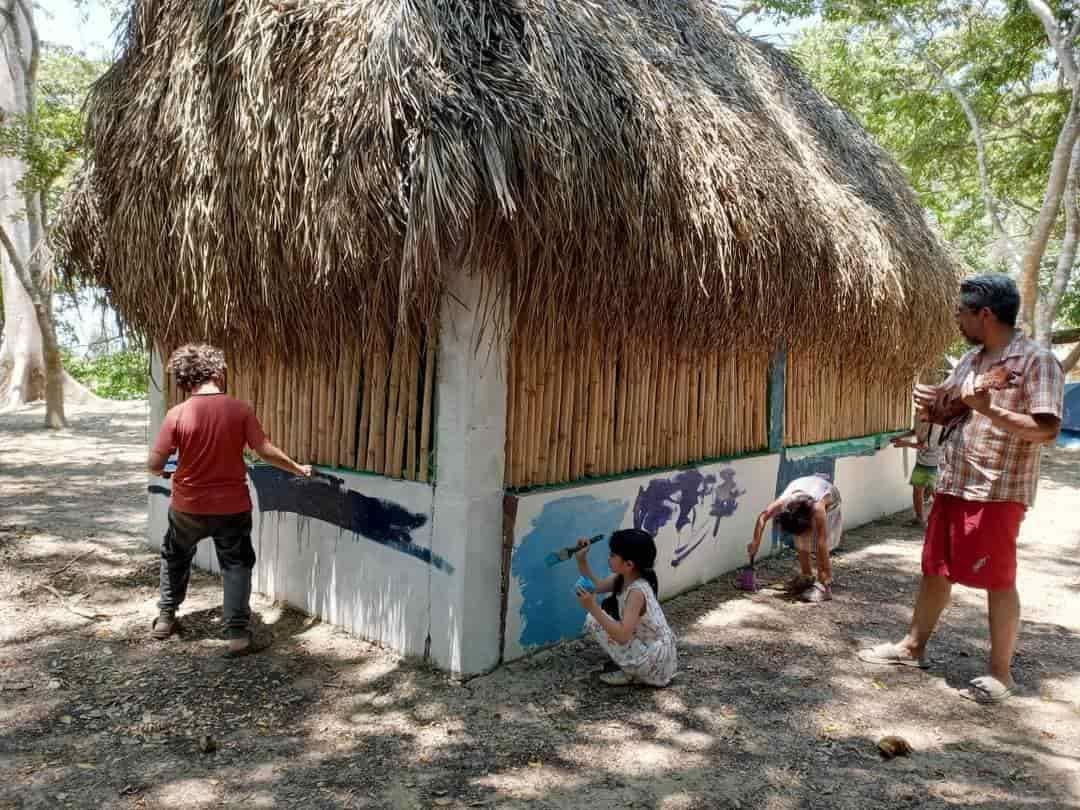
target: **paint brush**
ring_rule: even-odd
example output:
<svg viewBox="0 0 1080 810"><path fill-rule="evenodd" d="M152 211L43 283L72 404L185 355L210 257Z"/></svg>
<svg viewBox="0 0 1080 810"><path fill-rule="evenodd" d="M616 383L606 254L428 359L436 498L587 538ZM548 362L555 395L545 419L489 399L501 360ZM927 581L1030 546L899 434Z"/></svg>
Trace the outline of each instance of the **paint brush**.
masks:
<svg viewBox="0 0 1080 810"><path fill-rule="evenodd" d="M561 562L568 560L575 555L578 550L577 546L569 546L555 552L549 553L545 558L545 563L549 568ZM604 539L605 535L599 534L592 537L588 540L588 545L590 546Z"/></svg>
<svg viewBox="0 0 1080 810"><path fill-rule="evenodd" d="M734 584L737 589L752 592L758 591L760 587L756 581L756 577L754 569L754 557L750 556L750 563L741 570L737 576Z"/></svg>
<svg viewBox="0 0 1080 810"><path fill-rule="evenodd" d="M348 488L343 478L319 470L313 468L311 478L306 478L299 476L294 476L290 478L290 483L294 485L303 485L318 484L332 487L342 493L347 492Z"/></svg>

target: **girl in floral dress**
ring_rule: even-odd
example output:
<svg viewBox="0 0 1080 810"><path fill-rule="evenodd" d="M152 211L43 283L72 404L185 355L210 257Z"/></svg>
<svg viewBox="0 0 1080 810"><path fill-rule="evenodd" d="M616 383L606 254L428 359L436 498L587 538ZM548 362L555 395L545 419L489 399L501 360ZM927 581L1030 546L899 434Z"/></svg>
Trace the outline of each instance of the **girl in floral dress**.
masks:
<svg viewBox="0 0 1080 810"><path fill-rule="evenodd" d="M657 599L658 583L653 568L657 553L653 537L639 528L614 532L609 543L609 564L613 574L601 580L594 576L586 557L589 546L587 541L579 540L576 557L580 572L592 581L598 593L615 593L618 616L612 616L598 604L594 594L579 586L576 590L579 601L588 613L584 627L585 634L597 642L616 666L600 674L600 680L609 685L625 685L639 683L655 686L667 686L675 673L677 665L676 640Z"/></svg>

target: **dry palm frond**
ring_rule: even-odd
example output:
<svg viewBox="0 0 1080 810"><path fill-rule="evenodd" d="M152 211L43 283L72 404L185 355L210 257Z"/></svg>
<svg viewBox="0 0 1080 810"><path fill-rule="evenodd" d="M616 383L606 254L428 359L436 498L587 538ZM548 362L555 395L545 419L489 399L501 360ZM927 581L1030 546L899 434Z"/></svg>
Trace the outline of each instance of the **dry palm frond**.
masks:
<svg viewBox="0 0 1080 810"><path fill-rule="evenodd" d="M539 0L309 0L305 2L136 0L129 14L121 57L96 86L89 103L90 159L68 202L56 239L64 269L108 288L124 318L167 346L193 337L259 353L318 352L346 335L383 347L398 324L434 322L448 273L461 269L483 277L491 327L532 336L604 334L607 340L701 351L768 349L780 340L807 348L828 346L862 368L876 365L882 375L909 375L949 343L959 266L938 241L898 166L841 110L821 96L780 52L738 33L712 3L627 0L550 3Z"/></svg>

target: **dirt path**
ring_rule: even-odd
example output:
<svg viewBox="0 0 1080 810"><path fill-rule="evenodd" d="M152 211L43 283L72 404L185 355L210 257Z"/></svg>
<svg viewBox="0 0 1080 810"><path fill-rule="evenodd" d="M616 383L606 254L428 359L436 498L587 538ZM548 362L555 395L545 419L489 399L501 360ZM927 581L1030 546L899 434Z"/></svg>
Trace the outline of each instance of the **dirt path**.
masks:
<svg viewBox="0 0 1080 810"><path fill-rule="evenodd" d="M669 690L604 690L591 679L600 657L581 643L568 644L463 684L258 598L254 608L276 638L270 652L231 663L219 658L220 581L202 573L194 577L185 638L158 645L146 639L156 591L157 559L143 548L145 404L74 409L72 428L58 433L39 432L40 409L0 417L0 807L242 807L365 808L494 807L575 810L726 808L1080 808L1080 453L1050 452L1038 505L1024 525L1020 586L1026 603L1017 673L1024 695L1001 707L983 708L960 700L954 691L982 669L987 637L983 602L975 592L960 590L933 651L936 666L928 673L861 666L851 654L863 641L899 637L909 617L921 538L898 517L848 533L835 566L843 587L829 606L809 607L766 595L744 596L722 581L678 598L666 606L680 639L681 673ZM911 757L883 762L874 744L884 734L901 734L917 749ZM789 572L791 560L771 562L766 577Z"/></svg>

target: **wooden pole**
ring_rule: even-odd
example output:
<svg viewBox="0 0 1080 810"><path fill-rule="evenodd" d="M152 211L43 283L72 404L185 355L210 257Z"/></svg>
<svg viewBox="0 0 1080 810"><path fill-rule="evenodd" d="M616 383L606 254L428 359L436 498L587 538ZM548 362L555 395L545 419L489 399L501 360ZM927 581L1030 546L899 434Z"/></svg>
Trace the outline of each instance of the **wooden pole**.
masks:
<svg viewBox="0 0 1080 810"><path fill-rule="evenodd" d="M432 332L428 330L426 342L423 406L422 413L419 470L418 478L422 481L428 481L430 476L429 466L430 462L430 447L432 414L431 414L435 372L436 343Z"/></svg>
<svg viewBox="0 0 1080 810"><path fill-rule="evenodd" d="M575 413L574 409L577 390L577 368L580 364L580 357L571 347L567 347L563 353L562 378L561 382L563 398L560 410L560 422L557 465L557 481L567 481L571 479L570 460L574 438L575 422Z"/></svg>
<svg viewBox="0 0 1080 810"><path fill-rule="evenodd" d="M383 472L385 456L387 408L386 402L388 378L389 354L387 349L378 349L373 356L371 380L372 392L370 431L366 469L373 472Z"/></svg>
<svg viewBox="0 0 1080 810"><path fill-rule="evenodd" d="M585 458L587 454L587 441L589 406L588 389L590 362L590 354L587 342L575 352L574 372L575 386L574 415L574 438L571 456L571 466L570 479L575 480L582 478L585 473Z"/></svg>
<svg viewBox="0 0 1080 810"><path fill-rule="evenodd" d="M546 459L544 467L544 483L553 483L558 480L559 432L561 419L562 391L562 371L565 352L553 345L549 354L546 397L551 401L546 430Z"/></svg>
<svg viewBox="0 0 1080 810"><path fill-rule="evenodd" d="M405 477L410 480L415 480L417 472L418 451L417 418L421 394L419 390L420 364L420 356L416 345L410 345L408 359L409 372L407 422L406 437L406 460Z"/></svg>
<svg viewBox="0 0 1080 810"><path fill-rule="evenodd" d="M588 342L589 364L589 382L588 415L585 470L586 476L595 476L601 474L601 469L598 458L599 454L601 422L602 382L599 353L599 340L593 335Z"/></svg>

